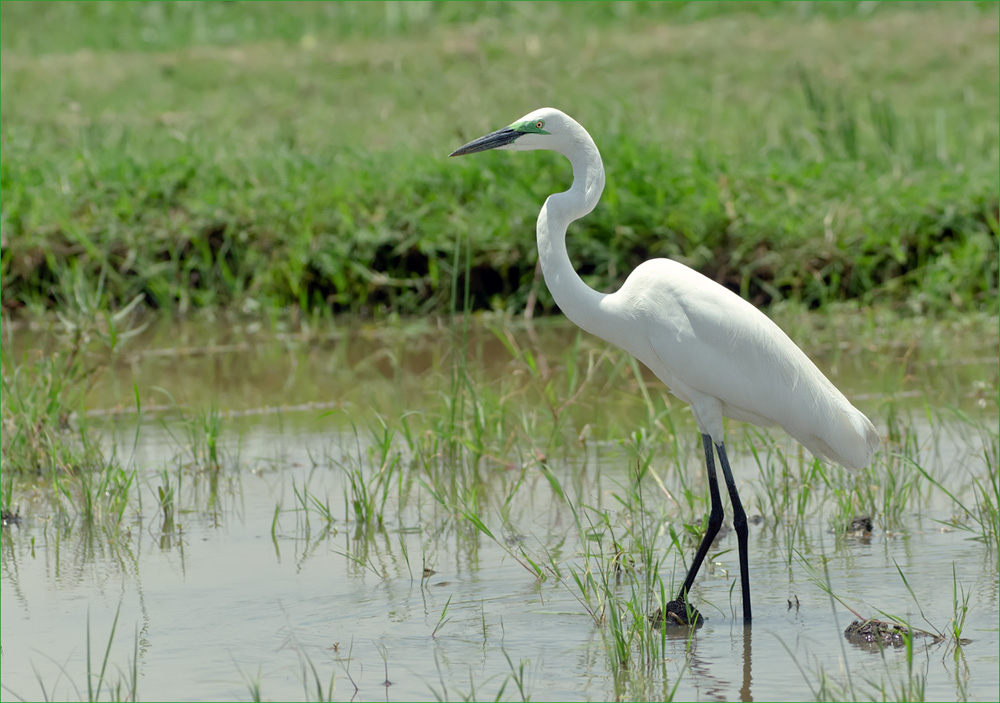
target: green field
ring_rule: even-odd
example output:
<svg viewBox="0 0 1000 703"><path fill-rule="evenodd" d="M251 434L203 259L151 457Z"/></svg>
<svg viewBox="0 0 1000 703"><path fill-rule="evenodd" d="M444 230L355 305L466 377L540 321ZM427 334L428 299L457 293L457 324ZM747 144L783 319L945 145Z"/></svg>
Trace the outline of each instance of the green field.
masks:
<svg viewBox="0 0 1000 703"><path fill-rule="evenodd" d="M609 176L604 198L593 214L570 229L569 252L591 286L613 290L636 264L655 255L678 258L762 304L789 299L813 308L835 301L888 305L909 312L995 309L998 277L998 8L996 3L636 3L538 4L504 3L2 3L0 9L2 124L2 304L5 315L34 315L63 305L74 281L113 309L142 294L143 305L181 315L198 309L307 314L415 315L450 309L455 281L475 308L521 312L534 287L541 312L555 309L535 270L534 217L546 194L567 187L572 174L559 156L494 154L450 161L450 150L541 105L558 106L584 123L601 148Z"/></svg>
<svg viewBox="0 0 1000 703"><path fill-rule="evenodd" d="M588 699L991 700L996 698L1000 439L997 435L1000 152L1000 4L984 3L774 2L620 3L16 2L0 1L0 457L0 537L5 695L21 698L378 699ZM649 616L674 596L708 524L708 490L695 418L631 356L562 320L537 270L535 215L547 194L568 188L572 171L559 155L491 153L449 160L452 149L548 104L584 123L603 152L608 184L595 211L569 228L568 252L588 285L610 292L643 260L663 255L683 261L760 305L876 425L882 443L871 467L854 474L820 463L782 433L731 423L725 435L752 525L756 649L739 621L734 538L722 533L695 587L709 626L677 637ZM874 651L844 639L847 613L908 627L905 648Z"/></svg>

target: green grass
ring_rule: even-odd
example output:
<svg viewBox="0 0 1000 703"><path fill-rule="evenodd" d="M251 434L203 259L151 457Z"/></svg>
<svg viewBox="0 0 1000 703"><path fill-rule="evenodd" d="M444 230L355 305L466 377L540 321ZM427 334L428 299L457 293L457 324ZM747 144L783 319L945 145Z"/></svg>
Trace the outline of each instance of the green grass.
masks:
<svg viewBox="0 0 1000 703"><path fill-rule="evenodd" d="M61 305L57 319L50 322L51 342L13 354L7 341L0 352L0 387L2 391L0 446L3 456L3 512L17 514L13 503L14 483L47 485L47 503L61 525L71 525L77 520L84 531L103 527L115 535L129 508L137 504L137 469L120 456L118 446L104 449L85 412L84 395L100 380L106 368L119 360L122 347L143 329L134 322L138 297L113 314L107 311L103 276L90 283L75 266L55 294ZM136 433L132 451L139 439Z"/></svg>
<svg viewBox="0 0 1000 703"><path fill-rule="evenodd" d="M571 231L570 252L588 283L614 289L638 262L656 255L679 258L761 304L790 298L815 308L841 299L892 305L910 311L995 308L998 272L998 169L997 4L648 4L348 4L4 3L0 5L3 97L0 151L2 304L6 311L33 314L58 306L50 290L74 262L88 279L105 272L107 304L121 306L138 295L150 306L182 314L197 309L267 310L294 307L308 314L419 315L448 309L457 279L475 309L523 310L536 295L540 312L555 309L535 274L534 217L545 195L568 185L568 168L554 155L493 154L466 160L447 160L449 150L542 104L555 104L580 118L603 149L609 181L601 206ZM456 259L456 241L468 250Z"/></svg>
<svg viewBox="0 0 1000 703"><path fill-rule="evenodd" d="M111 680L112 673L109 669L110 657L121 610L120 602L110 627L107 645L100 661L92 661L91 624L90 614L88 609L86 624L86 684L84 689L76 684L63 664L59 666L61 673L60 678L66 676L80 700L93 701L100 701L106 693L108 701L137 701L139 676L139 634L137 629L135 634L133 651L125 671L117 666L117 678ZM41 693L41 700L50 700L46 683L36 669L35 674ZM7 691L11 693L20 700L26 700L17 693L5 687ZM99 671L94 670L95 663L100 665Z"/></svg>
<svg viewBox="0 0 1000 703"><path fill-rule="evenodd" d="M137 297L116 313L107 312L103 276L96 281L95 290L75 267L72 275L61 281L55 295L59 303L59 317L50 323L50 345L25 350L20 356L15 356L6 343L1 351L4 431L2 445L6 470L18 473L33 473L47 477L59 472L71 475L103 463L103 455L88 430L86 418L81 416L85 394L100 378L103 370L116 359L123 344L142 329L135 326L133 311L140 301Z"/></svg>
<svg viewBox="0 0 1000 703"><path fill-rule="evenodd" d="M927 699L925 690L930 672L931 658L927 655L931 648L947 642L945 657L952 653L956 668L956 696L959 701L967 699L967 665L964 660L963 647L972 642L962 637L969 609L970 595L959 581L952 563L952 619L945 628L940 627L927 616L905 573L896 565L899 578L909 595L920 618L931 630L926 630L913 624L910 618L875 609L885 620L869 617L870 621L902 628L902 643L893 645L901 648L906 667L905 672L893 671L893 659L886 654L894 647L877 642L871 644L872 649L878 653L884 670L877 667L867 667L860 672L827 673L825 663L820 663L816 672L806 672L796 660L808 686L817 700L847 700L870 699L920 701ZM831 598L831 605L835 600L863 620L863 616L845 603L844 599L834 593L828 573L821 573L802 558L802 564L807 577ZM931 615L936 618L946 611L940 602L931 606L942 611ZM818 687L814 688L813 681L818 681Z"/></svg>
<svg viewBox="0 0 1000 703"><path fill-rule="evenodd" d="M3 511L43 512L27 501L39 476L55 506L58 529L113 543L150 491L162 549L181 539L184 515L207 512L217 526L231 517L222 497L241 494L232 427L208 382L195 397L163 421L177 452L155 467L135 466L120 446L102 450L86 399L138 328L132 314L140 305L217 320L230 311L301 333L296 344L331 356L322 372L349 376L340 412L318 418L346 444L313 454L313 472L268 514L275 551L291 536L299 563L342 533L351 572L384 581L429 559L407 551L402 534L419 531L432 544L447 534L473 565L481 545L498 546L524 569L523 578L567 588L601 633L617 699L671 699L680 681L663 661L669 644L646 616L671 598L703 530L707 501L703 477L684 468L701 462L694 425L631 358L580 333L555 355L537 339L546 329L511 327L509 314L556 310L536 272L533 219L545 195L568 185L568 168L555 156L495 154L451 162L449 150L544 103L564 108L586 123L604 152L609 181L601 207L571 230L570 254L591 286L613 289L640 260L665 255L681 259L771 309L795 339L810 340L829 366L851 365L858 345L885 350L885 369L854 371L872 383L886 442L874 469L856 475L818 464L778 434L733 432L729 451L751 455L760 473L742 493L747 509L781 538L791 572L816 559L814 529L843 529L858 514L870 514L879 529L905 533L915 514L945 498L954 512L945 527L963 529L995 556L998 537L998 432L950 405L973 389L995 411L996 382L956 369L940 387L921 380L926 368L950 361L964 335L996 337L998 116L997 4L488 4L54 4L0 3L0 165L3 310ZM415 392L406 359L417 335L379 338L359 364L355 336L326 324L331 311L378 317L444 318ZM43 321L57 333L41 351L11 352L12 317ZM881 697L922 698L924 674L912 666L904 679L860 681ZM948 627L957 662L969 607L968 591L955 578ZM540 534L527 522L535 500L545 500L575 535ZM496 695L529 697L528 662L503 650L510 669ZM612 485L592 455L611 441L633 471ZM305 697L331 698L333 686L299 649ZM462 615L449 598L428 623L427 637L449 638ZM965 473L947 470L928 449L946 441L961 448ZM857 697L820 666L818 697ZM726 618L736 607L732 596L698 606ZM478 330L468 308L502 310ZM147 389L132 381L137 415L148 412ZM922 409L892 396L916 389L927 401ZM267 689L259 675L245 679L254 699ZM731 555L711 554L709 570L735 563ZM309 480L326 474L338 477L326 493ZM484 337L507 352L495 368ZM434 696L466 695L442 679ZM349 656L338 661L353 684ZM471 698L486 686L470 680Z"/></svg>

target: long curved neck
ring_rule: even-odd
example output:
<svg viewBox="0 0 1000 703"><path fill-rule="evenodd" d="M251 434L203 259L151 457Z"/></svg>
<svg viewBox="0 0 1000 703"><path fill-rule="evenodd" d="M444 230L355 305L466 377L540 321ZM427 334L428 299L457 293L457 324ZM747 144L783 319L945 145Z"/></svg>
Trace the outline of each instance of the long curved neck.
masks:
<svg viewBox="0 0 1000 703"><path fill-rule="evenodd" d="M536 230L538 253L545 282L555 301L566 316L578 326L612 342L611 320L607 313L598 313L601 302L606 296L586 285L576 272L568 256L565 240L568 224L591 212L599 200L605 184L605 175L599 151L588 133L581 127L566 149L558 149L571 161L574 179L570 190L548 196L538 215Z"/></svg>

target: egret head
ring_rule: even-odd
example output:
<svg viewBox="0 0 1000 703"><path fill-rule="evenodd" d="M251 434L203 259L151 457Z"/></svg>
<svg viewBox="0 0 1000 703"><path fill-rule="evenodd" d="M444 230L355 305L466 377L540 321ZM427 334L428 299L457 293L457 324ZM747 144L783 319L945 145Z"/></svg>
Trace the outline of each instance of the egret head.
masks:
<svg viewBox="0 0 1000 703"><path fill-rule="evenodd" d="M559 150L559 146L573 133L573 125L582 130L569 116L554 108L540 108L524 116L507 127L481 137L455 150L449 156L459 156L493 149L514 150L521 151L543 149Z"/></svg>

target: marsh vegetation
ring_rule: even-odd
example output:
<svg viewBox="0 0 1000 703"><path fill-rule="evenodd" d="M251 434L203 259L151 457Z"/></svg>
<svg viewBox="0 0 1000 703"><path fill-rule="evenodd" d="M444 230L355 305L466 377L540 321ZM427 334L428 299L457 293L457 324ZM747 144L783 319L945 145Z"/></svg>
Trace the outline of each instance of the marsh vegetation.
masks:
<svg viewBox="0 0 1000 703"><path fill-rule="evenodd" d="M2 66L2 477L0 481L4 698L349 699L996 699L1000 658L998 554L998 111L997 4L645 4L378 4L0 3ZM536 271L532 221L543 197L569 183L565 164L540 153L531 168L500 154L461 164L444 159L450 149L543 103L584 115L605 156L609 180L602 206L570 232L569 249L591 286L611 290L643 258L675 256L757 302L877 425L884 445L872 467L856 474L820 463L782 434L731 423L727 443L751 522L755 625L740 627L735 539L723 531L694 590L706 622L699 630L659 628L650 616L672 597L705 527L707 499L699 436L688 411L631 358L561 321ZM890 639L864 643L843 634L858 616Z"/></svg>

